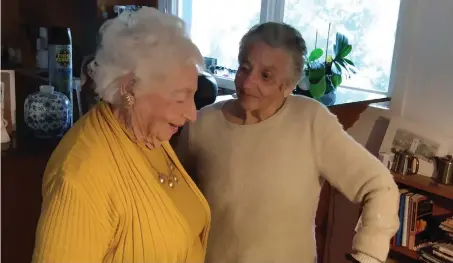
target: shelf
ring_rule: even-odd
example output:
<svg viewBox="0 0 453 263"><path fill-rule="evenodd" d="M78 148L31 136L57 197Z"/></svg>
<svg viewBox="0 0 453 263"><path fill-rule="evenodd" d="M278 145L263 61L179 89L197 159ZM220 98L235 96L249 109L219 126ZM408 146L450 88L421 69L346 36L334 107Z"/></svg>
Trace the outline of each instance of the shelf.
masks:
<svg viewBox="0 0 453 263"><path fill-rule="evenodd" d="M432 178L420 175L404 175L392 173L394 178L395 182L411 187L416 188L423 191L449 199L453 199L453 185L444 185L436 183Z"/></svg>
<svg viewBox="0 0 453 263"><path fill-rule="evenodd" d="M419 258L419 252L412 250L408 249L407 247L397 246L391 245L390 249L391 251L396 252L405 256L411 258L415 260L418 260Z"/></svg>

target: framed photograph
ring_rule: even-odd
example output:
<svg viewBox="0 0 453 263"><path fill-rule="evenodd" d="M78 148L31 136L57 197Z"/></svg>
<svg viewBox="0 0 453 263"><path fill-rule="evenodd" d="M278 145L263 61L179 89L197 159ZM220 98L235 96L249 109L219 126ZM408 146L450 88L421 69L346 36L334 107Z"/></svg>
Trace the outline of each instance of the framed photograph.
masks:
<svg viewBox="0 0 453 263"><path fill-rule="evenodd" d="M15 84L15 72L12 70L1 70L1 103L3 118L3 122L5 126L6 124L6 129L9 134L16 129L16 107Z"/></svg>
<svg viewBox="0 0 453 263"><path fill-rule="evenodd" d="M407 150L415 155L419 159L420 165L418 174L430 177L433 177L434 167L433 156L443 156L447 155L453 142L453 138L435 131L425 125L408 121L400 117L396 117L391 119L391 120L380 148L380 152L391 152L392 147L398 150Z"/></svg>

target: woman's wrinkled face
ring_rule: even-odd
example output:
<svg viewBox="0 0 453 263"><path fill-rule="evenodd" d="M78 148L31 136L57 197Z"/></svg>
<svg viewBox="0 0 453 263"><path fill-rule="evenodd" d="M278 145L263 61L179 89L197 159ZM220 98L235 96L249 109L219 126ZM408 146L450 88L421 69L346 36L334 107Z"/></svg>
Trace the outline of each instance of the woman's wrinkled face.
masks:
<svg viewBox="0 0 453 263"><path fill-rule="evenodd" d="M157 88L150 92L137 97L136 105L136 109L143 123L144 135L148 137L154 137L161 141L168 141L178 130L178 128L184 125L186 121L196 121L196 109L194 101L194 95L197 89L198 73L196 66L185 66L173 70L170 76L157 85Z"/></svg>
<svg viewBox="0 0 453 263"><path fill-rule="evenodd" d="M263 109L270 105L282 100L291 93L292 87L288 81L292 73L292 58L285 50L277 48L273 48L263 42L258 42L248 47L248 54L247 58L241 61L235 79L235 83L238 100L243 109L247 111L253 111Z"/></svg>

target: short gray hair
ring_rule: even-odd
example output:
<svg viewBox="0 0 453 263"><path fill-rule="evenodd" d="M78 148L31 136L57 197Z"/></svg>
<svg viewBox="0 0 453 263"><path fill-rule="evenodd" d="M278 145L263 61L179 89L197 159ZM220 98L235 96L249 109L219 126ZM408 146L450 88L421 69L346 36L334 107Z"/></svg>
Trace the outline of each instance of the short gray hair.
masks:
<svg viewBox="0 0 453 263"><path fill-rule="evenodd" d="M158 82L172 73L172 69L184 64L192 64L200 68L203 64L203 58L199 50L186 34L184 22L177 17L163 13L153 8L144 7L135 12L123 12L119 16L104 23L100 30L101 40L95 58L94 80L96 84L96 93L104 100L113 104L119 103L119 82L122 76L132 72L136 81L141 82L146 81L146 85L138 85L138 87L148 89L156 87Z"/></svg>
<svg viewBox="0 0 453 263"><path fill-rule="evenodd" d="M307 51L305 41L300 32L288 24L273 22L268 22L256 25L249 30L241 39L240 44L238 59L240 63L247 59L250 45L261 41L274 48L280 48L287 51L292 56L293 64L293 78L290 80L292 84L297 84L300 80L303 74L304 58Z"/></svg>

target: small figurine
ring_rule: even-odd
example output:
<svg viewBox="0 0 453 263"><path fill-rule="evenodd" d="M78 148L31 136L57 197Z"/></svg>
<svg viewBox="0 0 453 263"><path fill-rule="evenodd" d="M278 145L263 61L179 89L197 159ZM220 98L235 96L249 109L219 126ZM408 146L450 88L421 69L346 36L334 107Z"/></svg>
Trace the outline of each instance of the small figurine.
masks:
<svg viewBox="0 0 453 263"><path fill-rule="evenodd" d="M7 121L4 117L4 90L5 86L4 82L1 82L1 97L0 101L1 109L1 123L0 121L1 129L1 143L7 143L11 140L7 131L8 122Z"/></svg>

